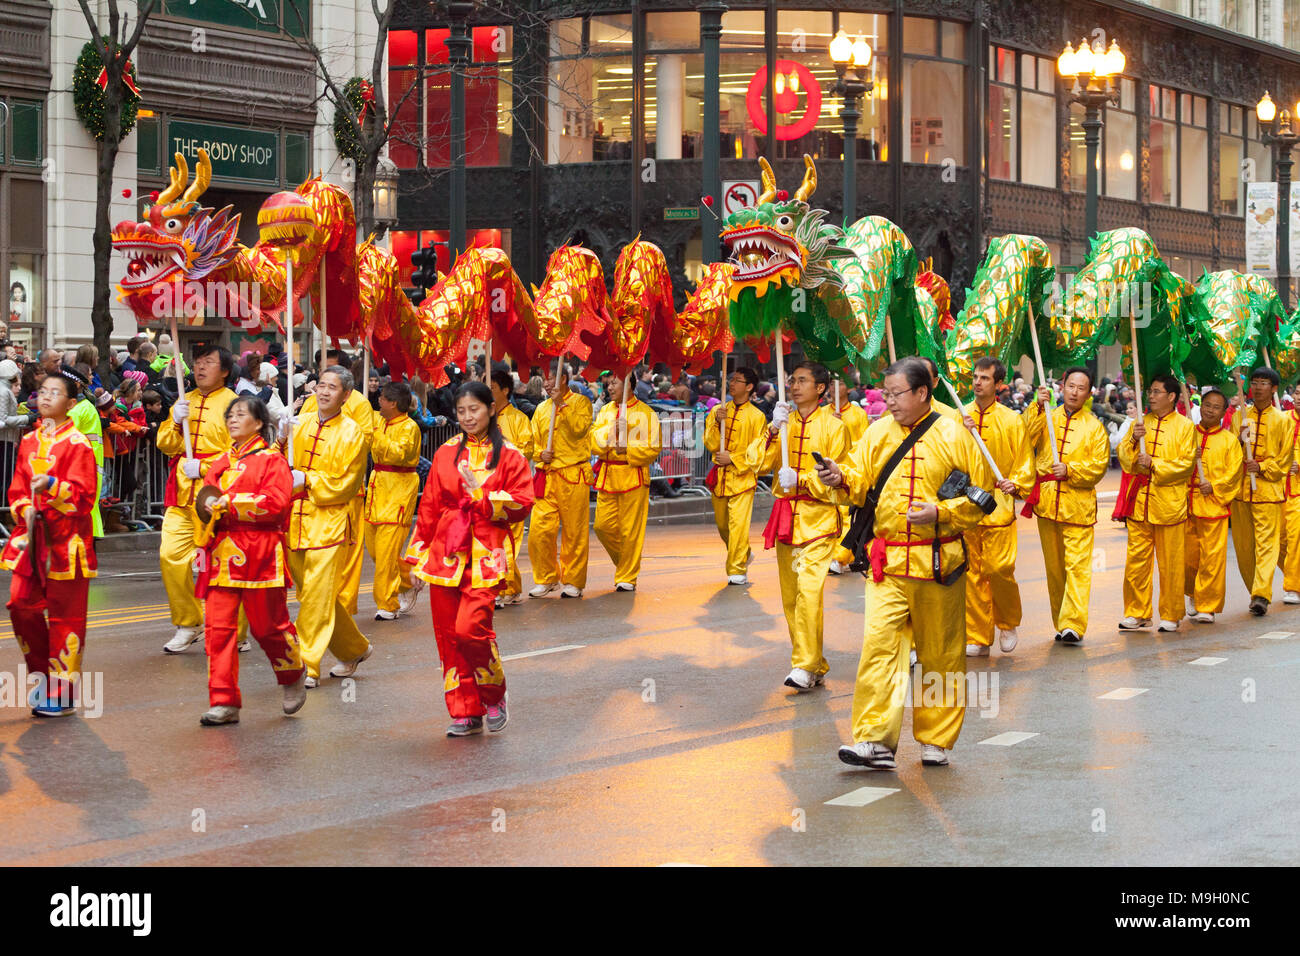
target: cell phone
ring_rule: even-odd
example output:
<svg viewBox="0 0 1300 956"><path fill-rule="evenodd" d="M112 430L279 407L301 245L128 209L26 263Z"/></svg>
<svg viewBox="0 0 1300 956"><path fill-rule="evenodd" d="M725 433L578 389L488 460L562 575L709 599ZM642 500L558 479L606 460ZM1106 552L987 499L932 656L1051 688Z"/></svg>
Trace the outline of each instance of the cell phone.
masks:
<svg viewBox="0 0 1300 956"><path fill-rule="evenodd" d="M811 454L815 461L819 467L825 467L825 460L821 454L815 451L812 451Z"/></svg>

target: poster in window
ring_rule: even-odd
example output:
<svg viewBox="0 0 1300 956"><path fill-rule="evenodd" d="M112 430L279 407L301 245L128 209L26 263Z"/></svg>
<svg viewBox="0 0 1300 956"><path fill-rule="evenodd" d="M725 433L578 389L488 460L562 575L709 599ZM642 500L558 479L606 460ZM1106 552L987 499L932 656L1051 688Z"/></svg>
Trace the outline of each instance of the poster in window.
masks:
<svg viewBox="0 0 1300 956"><path fill-rule="evenodd" d="M1251 182L1246 184L1245 248L1247 261L1246 271L1269 277L1276 276L1276 258L1278 191L1277 182Z"/></svg>
<svg viewBox="0 0 1300 956"><path fill-rule="evenodd" d="M942 147L944 144L943 129L943 121L942 117L928 117L925 122L925 145L929 147Z"/></svg>
<svg viewBox="0 0 1300 956"><path fill-rule="evenodd" d="M921 147L925 145L925 120L921 118L912 118L911 123L911 145L914 147Z"/></svg>
<svg viewBox="0 0 1300 956"><path fill-rule="evenodd" d="M9 304L6 321L8 324L33 322L31 309L35 290L34 277L30 270L14 264L10 270Z"/></svg>

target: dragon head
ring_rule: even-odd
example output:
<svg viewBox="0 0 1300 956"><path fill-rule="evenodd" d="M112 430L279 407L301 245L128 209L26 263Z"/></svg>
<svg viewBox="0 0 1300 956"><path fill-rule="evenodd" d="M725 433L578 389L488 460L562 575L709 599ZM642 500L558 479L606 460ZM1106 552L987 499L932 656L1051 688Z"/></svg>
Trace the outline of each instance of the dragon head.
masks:
<svg viewBox="0 0 1300 956"><path fill-rule="evenodd" d="M189 184L189 169L182 153L175 153L175 165L169 170L170 184L146 210L146 220L141 222L122 221L112 231L112 246L128 256L126 275L118 285L118 299L128 304L140 319L155 318L154 304L173 284L201 280L217 269L229 263L238 253L237 235L240 216L227 207L217 212L201 206L199 200L211 180L211 164L206 150L200 149L193 183Z"/></svg>
<svg viewBox="0 0 1300 956"><path fill-rule="evenodd" d="M805 175L802 183L792 199L783 191L778 192L773 171L766 159L760 158L763 190L754 206L735 211L724 220L720 237L730 250L730 261L736 267L731 284L731 298L736 301L748 288L760 299L770 290L784 287L812 289L827 281L838 282L838 275L829 267L832 256L852 255L850 251L839 246L843 232L825 221L826 210L810 208L808 201L818 185L813 159L805 154Z"/></svg>

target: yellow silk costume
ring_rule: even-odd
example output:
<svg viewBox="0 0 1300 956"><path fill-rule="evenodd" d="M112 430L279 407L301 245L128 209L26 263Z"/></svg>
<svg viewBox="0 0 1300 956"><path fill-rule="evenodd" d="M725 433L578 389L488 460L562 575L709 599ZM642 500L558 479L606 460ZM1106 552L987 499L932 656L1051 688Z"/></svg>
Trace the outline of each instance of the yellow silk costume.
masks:
<svg viewBox="0 0 1300 956"><path fill-rule="evenodd" d="M532 425L527 415L512 405L507 404L504 408L497 410L497 422L505 440L519 450L526 460L532 461L534 454ZM509 531L508 545L511 550L509 570L502 594L506 596L512 596L521 593L522 587L518 564L519 550L524 537L525 519L511 524Z"/></svg>
<svg viewBox="0 0 1300 956"><path fill-rule="evenodd" d="M1283 591L1300 592L1300 475L1295 472L1295 462L1285 480L1285 500L1283 510L1283 530L1280 542L1280 559L1283 567ZM1291 440L1293 445L1300 437L1300 416L1294 408L1286 414L1286 419L1291 428Z"/></svg>
<svg viewBox="0 0 1300 956"><path fill-rule="evenodd" d="M350 516L355 535L349 542L344 567L340 595L341 602L351 615L356 615L364 549L363 517L365 485L357 491L356 500L350 504ZM341 414L358 424L367 452L371 441L377 416L369 401L358 388L354 388L345 399ZM317 398L313 393L305 400L299 415L315 414L317 410Z"/></svg>
<svg viewBox="0 0 1300 956"><path fill-rule="evenodd" d="M534 457L537 469L546 473L544 494L535 499L528 536L528 550L535 583L540 585L567 584L582 589L586 584L589 550L590 487L593 479L590 463L589 437L592 421L591 400L569 390L563 397L555 418L553 459L550 464L543 463L541 455L548 447L553 402L549 397L538 406L531 421Z"/></svg>
<svg viewBox="0 0 1300 956"><path fill-rule="evenodd" d="M758 473L773 472L773 492L778 501L787 500L793 512L790 541L775 544L783 607L792 644L792 666L822 676L830 668L823 655L823 589L832 556L846 531L837 504L812 496L807 486L815 477L816 463L811 454L815 450L826 459L841 462L846 459L849 444L847 427L825 406L820 406L805 418L793 407L788 424L789 466L797 472L797 487L787 492L774 477L781 466L781 438L765 428L746 452L746 466Z"/></svg>
<svg viewBox="0 0 1300 956"><path fill-rule="evenodd" d="M364 480L367 451L359 426L340 412L322 423L313 412L302 416L292 432L293 467L305 474L306 486L295 495L291 510L288 540L290 567L300 603L296 624L304 663L309 676L317 679L326 649L342 662L360 657L369 645L346 608L342 587L350 541L360 536L352 520L353 503Z"/></svg>
<svg viewBox="0 0 1300 956"><path fill-rule="evenodd" d="M1068 629L1084 637L1088 623L1096 502L1095 488L1108 470L1110 455L1109 437L1097 417L1084 407L1071 416L1061 405L1052 410L1058 457L1067 465L1067 480L1039 482L1039 501L1034 507L1043 555L1053 621L1058 634ZM1052 474L1053 459L1047 438L1046 418L1036 402L1025 409L1024 418L1031 442L1039 449L1035 467L1039 477Z"/></svg>
<svg viewBox="0 0 1300 956"><path fill-rule="evenodd" d="M418 425L403 412L387 421L376 412L370 452L373 466L364 501L364 535L365 547L374 564L373 592L377 607L388 612L397 612L399 594L411 588L409 567L403 559L407 539L416 511L420 477L416 470L420 456L421 434Z"/></svg>
<svg viewBox="0 0 1300 956"><path fill-rule="evenodd" d="M835 409L832 401L832 411L844 424L849 434L849 445L850 449L860 441L870 423L870 418L860 405L850 402L838 409ZM841 546L837 546L833 555L833 560L847 567L854 558L849 551ZM841 507L841 519L843 527L847 530L849 521L848 505Z"/></svg>
<svg viewBox="0 0 1300 956"><path fill-rule="evenodd" d="M712 491L712 502L717 530L727 549L726 574L730 576L746 574L750 552L749 539L757 473L748 464L746 452L767 427L767 419L750 401L737 405L734 401L721 406L726 417L726 449L732 457L731 465L716 465L716 481ZM717 414L711 412L707 418L704 439L704 448L716 457L720 449L721 433Z"/></svg>
<svg viewBox="0 0 1300 956"><path fill-rule="evenodd" d="M1121 442L1117 451L1124 472L1132 476L1149 476L1135 491L1131 515L1126 519L1127 543L1123 591L1126 616L1146 621L1152 618L1153 571L1159 566L1159 615L1161 620L1179 622L1184 615L1183 589L1185 573L1185 525L1188 504L1187 489L1195 464L1195 429L1190 420L1175 411L1159 417L1149 412L1144 416L1145 446L1151 460L1150 471L1137 467L1137 458L1141 449L1138 438L1131 436Z"/></svg>
<svg viewBox="0 0 1300 956"><path fill-rule="evenodd" d="M1197 613L1218 613L1224 609L1226 586L1226 556L1230 510L1242 480L1243 448L1234 434L1221 426L1209 432L1198 424L1194 434L1194 443L1199 450L1200 474L1194 470L1190 483L1190 513L1186 528L1184 558L1186 567L1184 589ZM1200 490L1200 477L1211 484L1211 492L1208 496Z"/></svg>
<svg viewBox="0 0 1300 956"><path fill-rule="evenodd" d="M1022 616L1022 603L1015 573L1018 548L1015 499L1010 495L995 489L997 508L965 535L969 563L966 580L966 643L991 646L995 628L1006 630L1019 627ZM979 433L1002 475L1013 482L1020 497L1028 496L1035 482L1033 458L1027 430L1020 415L995 400L986 410L973 401L963 410L975 421Z"/></svg>
<svg viewBox="0 0 1300 956"><path fill-rule="evenodd" d="M951 749L959 736L965 712L965 582L960 575L946 585L935 580L935 554L942 578L958 573L966 556L962 536L985 516L965 496L940 502L937 490L955 469L967 473L975 484L988 488L992 477L969 432L955 420L941 415L905 456L884 484L876 510L871 557L872 572L867 581L863 647L858 669L852 712L853 741L873 741L896 751L901 730L911 642L915 641L922 688L929 686L931 693L913 702L913 734L919 742ZM814 495L839 503L864 504L882 469L912 429L898 424L891 414L872 424L843 465L843 487L829 489L815 476L809 485ZM907 515L914 505L936 505L937 521L931 524L909 524Z"/></svg>
<svg viewBox="0 0 1300 956"><path fill-rule="evenodd" d="M636 398L628 398L626 423L621 417L621 403L609 402L600 409L591 433L591 451L600 459L599 472L594 480L598 497L593 530L615 565L615 583L637 583L646 533L649 496L649 465L658 459L661 448L659 419L654 410ZM624 454L617 451L620 442L626 442Z"/></svg>
<svg viewBox="0 0 1300 956"><path fill-rule="evenodd" d="M1248 443L1254 460L1260 467L1253 489L1249 473L1244 475L1231 511L1231 528L1238 569L1253 598L1272 599L1272 581L1278 564L1281 541L1281 528L1286 491L1286 479L1294 459L1293 421L1271 405L1262 410L1251 403L1236 422L1238 432Z"/></svg>
<svg viewBox="0 0 1300 956"><path fill-rule="evenodd" d="M197 597L191 571L195 555L196 518L192 507L195 495L203 481L186 478L178 461L185 456L183 429L169 415L159 424L156 441L159 452L177 459L168 478L170 487L162 526L159 556L161 575L168 599L172 623L178 627L198 628L203 626L203 609ZM237 395L228 388L220 387L205 395L195 388L184 396L190 404L189 426L193 453L202 468L205 461L228 451L232 444L225 422L225 412Z"/></svg>

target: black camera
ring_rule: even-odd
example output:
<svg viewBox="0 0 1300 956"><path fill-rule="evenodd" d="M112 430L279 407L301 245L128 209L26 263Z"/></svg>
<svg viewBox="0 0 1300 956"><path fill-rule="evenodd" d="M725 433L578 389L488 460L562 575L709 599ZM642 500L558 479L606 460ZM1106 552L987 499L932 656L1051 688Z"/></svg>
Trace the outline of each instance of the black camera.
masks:
<svg viewBox="0 0 1300 956"><path fill-rule="evenodd" d="M992 493L970 483L969 475L959 470L955 470L945 479L938 492L939 500L948 500L958 498L963 496L978 506L985 515L991 514L997 508L997 501Z"/></svg>

